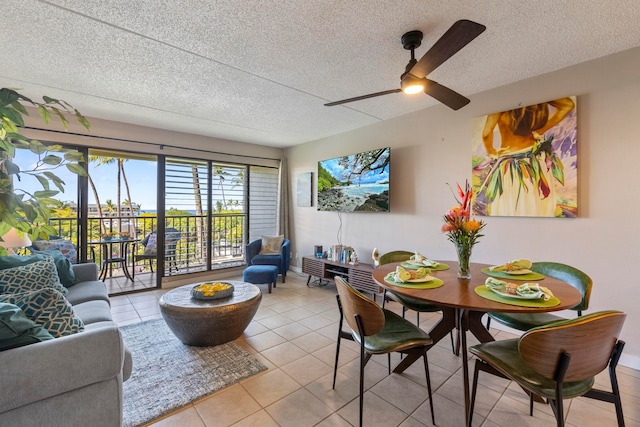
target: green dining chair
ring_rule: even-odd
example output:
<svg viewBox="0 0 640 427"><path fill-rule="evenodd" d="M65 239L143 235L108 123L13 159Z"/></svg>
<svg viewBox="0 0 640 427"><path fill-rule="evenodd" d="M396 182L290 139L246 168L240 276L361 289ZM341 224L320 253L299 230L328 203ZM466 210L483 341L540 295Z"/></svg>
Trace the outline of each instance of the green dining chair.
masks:
<svg viewBox="0 0 640 427"><path fill-rule="evenodd" d="M383 301L382 306L385 307L386 300L390 299L395 301L402 305L402 317L404 318L407 310L412 310L416 312L416 325L420 325L420 312L437 312L441 309L436 305L415 298L391 291L385 289L382 300ZM386 253L380 257L380 265L396 262L400 262L408 260L414 255L414 252L400 250L399 250ZM452 350L457 355L456 345L454 344L453 331L450 332Z"/></svg>
<svg viewBox="0 0 640 427"><path fill-rule="evenodd" d="M563 400L582 396L615 404L618 426L625 426L616 372L616 368L625 343L618 338L626 317L624 313L617 311L603 311L576 318L554 322L545 326L533 328L519 338L488 342L470 347L470 352L476 356L468 425L471 426L479 375L481 371L514 381L530 395L530 415L533 415L533 395L544 397L550 405L556 418L558 427L564 426L564 415ZM594 389L595 376L608 367L612 391Z"/></svg>
<svg viewBox="0 0 640 427"><path fill-rule="evenodd" d="M578 316L582 316L582 311L588 309L590 296L593 284L592 280L588 275L574 267L565 264L554 262L536 262L532 264L531 270L549 277L555 278L564 281L580 291L582 298L581 302L571 309L577 311ZM564 318L550 313L506 313L488 312L487 329L489 329L491 318L514 329L524 331L560 320L564 320Z"/></svg>
<svg viewBox="0 0 640 427"><path fill-rule="evenodd" d="M364 378L364 369L372 355L389 354L393 352L398 352L406 354L418 354L423 357L432 422L435 426L432 391L428 363L427 350L432 346L433 342L426 332L402 317L388 310L381 308L377 303L366 297L355 289L345 280L340 277L336 276L335 281L338 293L337 298L341 319L345 319L351 331L352 338L360 346L359 387L359 425L363 426ZM334 389L335 387L335 370L334 372Z"/></svg>

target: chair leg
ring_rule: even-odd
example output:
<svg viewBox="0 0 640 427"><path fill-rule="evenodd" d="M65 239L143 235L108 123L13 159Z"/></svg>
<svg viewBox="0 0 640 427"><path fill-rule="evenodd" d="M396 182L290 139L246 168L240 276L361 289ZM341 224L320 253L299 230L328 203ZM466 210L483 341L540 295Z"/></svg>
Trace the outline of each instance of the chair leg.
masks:
<svg viewBox="0 0 640 427"><path fill-rule="evenodd" d="M337 303L339 308L340 316L338 331L337 341L336 348L336 354L335 358L334 369L332 389L335 389L335 387L337 372L339 356L340 347L342 335L343 314L339 295L336 295Z"/></svg>
<svg viewBox="0 0 640 427"><path fill-rule="evenodd" d="M475 403L476 394L478 382L479 370L479 363L483 363L476 359L474 370L474 374L471 393L470 399L470 403L468 421L468 427L472 427L472 420Z"/></svg>
<svg viewBox="0 0 640 427"><path fill-rule="evenodd" d="M423 354L424 364L427 384L429 400L431 414L432 420L433 425L436 425L434 412L432 392L430 377L430 374L428 366L428 361L427 350L425 347Z"/></svg>

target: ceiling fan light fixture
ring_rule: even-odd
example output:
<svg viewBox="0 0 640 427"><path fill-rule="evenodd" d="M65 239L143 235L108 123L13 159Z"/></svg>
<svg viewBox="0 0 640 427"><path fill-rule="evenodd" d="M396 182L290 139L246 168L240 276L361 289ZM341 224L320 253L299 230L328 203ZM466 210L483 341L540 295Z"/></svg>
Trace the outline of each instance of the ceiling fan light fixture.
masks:
<svg viewBox="0 0 640 427"><path fill-rule="evenodd" d="M424 91L425 85L424 80L416 77L410 74L408 74L401 82L401 88L404 93L409 94L416 94Z"/></svg>

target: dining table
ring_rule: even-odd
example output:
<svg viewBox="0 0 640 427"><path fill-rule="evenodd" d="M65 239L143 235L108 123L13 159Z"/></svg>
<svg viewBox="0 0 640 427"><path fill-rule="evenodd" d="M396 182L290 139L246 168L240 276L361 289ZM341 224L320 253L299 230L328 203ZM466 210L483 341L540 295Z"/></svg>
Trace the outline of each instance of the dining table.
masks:
<svg viewBox="0 0 640 427"><path fill-rule="evenodd" d="M463 372L463 388L465 407L465 418L468 425L470 402L467 333L471 333L481 342L493 341L494 337L482 323L481 319L487 312L533 313L557 311L571 308L580 303L582 297L579 291L566 282L555 278L543 276L534 281L550 290L560 302L552 306L541 304L528 304L533 306L514 305L520 303L517 299L512 303L502 298L487 299L485 280L489 277L487 273L491 265L471 262L471 279L462 279L457 276L458 265L457 261L438 261L441 265L448 266L448 269L431 270L429 275L437 280L432 282L439 286L429 287L424 283L399 283L386 279L390 272L394 272L400 263L392 263L379 266L372 272L373 280L384 289L416 298L440 306L443 316L428 332L434 345L456 328L458 333ZM419 358L407 356L394 369L394 373L401 373ZM513 275L513 279L508 281L520 284L525 282Z"/></svg>
<svg viewBox="0 0 640 427"><path fill-rule="evenodd" d="M134 281L133 275L129 272L127 262L130 257L127 256L131 250L131 258L136 244L141 239L133 238L124 238L119 238L104 239L86 242L89 246L99 246L101 251L101 267L99 277L100 280L105 281L109 268L115 264L120 265L126 278L132 281Z"/></svg>

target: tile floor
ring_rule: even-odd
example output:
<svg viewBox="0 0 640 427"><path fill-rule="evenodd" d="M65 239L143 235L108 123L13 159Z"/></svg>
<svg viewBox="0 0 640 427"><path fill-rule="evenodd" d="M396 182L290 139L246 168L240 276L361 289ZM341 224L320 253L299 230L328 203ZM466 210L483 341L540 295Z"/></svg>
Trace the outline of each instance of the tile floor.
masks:
<svg viewBox="0 0 640 427"><path fill-rule="evenodd" d="M254 426L349 426L358 424L358 349L353 342L343 340L336 389L331 388L338 315L333 282L324 287L307 288L305 275L290 272L285 284L280 283L269 295L264 284L262 304L250 326L236 342L265 364L269 369L151 422L153 427ZM423 365L417 362L402 374L387 375L386 357L373 357L365 369L366 386L364 417L364 426L430 426L431 422ZM481 374L473 425L486 427L537 426L556 426L551 410L547 405L536 403L533 417L528 416L528 401L521 389L505 380ZM428 352L437 426L464 426L461 361L452 354L449 339L444 339ZM158 299L166 290L153 291L112 297L113 319L121 325L160 317ZM614 405L585 398L578 398L566 402L568 427L616 426ZM640 427L640 371L619 366L618 373L626 425ZM422 314L421 325L426 331L438 320L438 314L427 316ZM609 387L608 377L601 374L596 381L603 388ZM497 339L514 336L494 329ZM399 311L399 305L390 304L389 308ZM409 318L414 319L414 313L409 312Z"/></svg>

